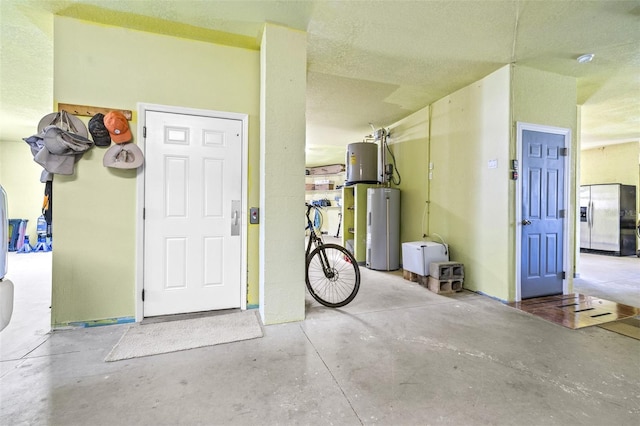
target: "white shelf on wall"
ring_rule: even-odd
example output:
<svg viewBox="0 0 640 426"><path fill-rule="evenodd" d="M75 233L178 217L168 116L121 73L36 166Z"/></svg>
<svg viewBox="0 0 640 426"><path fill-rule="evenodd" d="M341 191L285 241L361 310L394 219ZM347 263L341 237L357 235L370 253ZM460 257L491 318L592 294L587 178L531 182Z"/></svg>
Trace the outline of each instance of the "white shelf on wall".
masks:
<svg viewBox="0 0 640 426"><path fill-rule="evenodd" d="M309 189L305 191L305 198L307 202L324 199L328 200L331 204L330 206L323 206L320 211L323 217L323 224L322 231L330 235L336 235L340 223L341 205L336 199L337 196L342 202L342 190L341 188L344 183L346 176L346 172L342 171L337 173L319 174L311 174L305 175L305 184L313 184L318 180L327 180L333 182L334 189ZM340 233L344 232L341 229Z"/></svg>
<svg viewBox="0 0 640 426"><path fill-rule="evenodd" d="M342 245L346 247L350 245L347 241L352 240L353 254L358 263L364 264L366 257L366 237L367 215L367 188L376 186L372 184L358 183L350 186L344 187L343 194L342 223L342 228L348 230L342 236Z"/></svg>
<svg viewBox="0 0 640 426"><path fill-rule="evenodd" d="M308 174L304 176L308 178L310 178L308 177L316 178L341 176L345 177L346 173L347 172L343 171L341 172L329 174Z"/></svg>

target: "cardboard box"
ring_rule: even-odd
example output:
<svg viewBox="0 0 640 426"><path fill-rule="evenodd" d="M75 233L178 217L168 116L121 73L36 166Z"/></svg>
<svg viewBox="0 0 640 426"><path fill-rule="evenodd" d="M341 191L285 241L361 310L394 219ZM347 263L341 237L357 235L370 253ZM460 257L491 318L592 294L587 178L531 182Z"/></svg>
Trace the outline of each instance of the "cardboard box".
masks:
<svg viewBox="0 0 640 426"><path fill-rule="evenodd" d="M333 164L335 165L330 165L314 167L307 169L310 175L320 175L337 174L345 171L345 164Z"/></svg>
<svg viewBox="0 0 640 426"><path fill-rule="evenodd" d="M333 183L321 184L317 184L316 182L315 186L315 190L333 190L335 186Z"/></svg>

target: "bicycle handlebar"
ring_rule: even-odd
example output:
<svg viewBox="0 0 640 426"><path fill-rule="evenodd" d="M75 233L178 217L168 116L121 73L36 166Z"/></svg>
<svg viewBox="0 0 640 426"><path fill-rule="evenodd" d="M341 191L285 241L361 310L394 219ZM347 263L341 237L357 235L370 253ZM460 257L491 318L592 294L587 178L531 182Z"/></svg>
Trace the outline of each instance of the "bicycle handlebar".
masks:
<svg viewBox="0 0 640 426"><path fill-rule="evenodd" d="M314 224L312 219L310 215L312 209L319 210L321 209L321 207L305 202L306 210L306 216L307 224L305 228L306 229L314 229Z"/></svg>

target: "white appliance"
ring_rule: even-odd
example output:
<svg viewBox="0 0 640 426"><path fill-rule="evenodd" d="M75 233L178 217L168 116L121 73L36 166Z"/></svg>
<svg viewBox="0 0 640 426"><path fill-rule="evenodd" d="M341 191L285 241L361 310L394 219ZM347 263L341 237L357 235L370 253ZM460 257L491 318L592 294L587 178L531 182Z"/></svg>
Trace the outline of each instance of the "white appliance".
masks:
<svg viewBox="0 0 640 426"><path fill-rule="evenodd" d="M601 184L597 185L585 185L580 187L580 248L584 250L604 251L623 256L636 254L636 237L635 232L636 222L636 187L631 185L611 184Z"/></svg>
<svg viewBox="0 0 640 426"><path fill-rule="evenodd" d="M404 270L423 276L429 276L429 267L432 262L438 262L449 261L449 255L448 246L442 243L427 241L418 241L416 242L408 242L402 243L403 265Z"/></svg>
<svg viewBox="0 0 640 426"><path fill-rule="evenodd" d="M9 323L13 312L14 290L13 282L5 278L7 272L8 258L8 209L6 193L0 184L0 331L6 327Z"/></svg>

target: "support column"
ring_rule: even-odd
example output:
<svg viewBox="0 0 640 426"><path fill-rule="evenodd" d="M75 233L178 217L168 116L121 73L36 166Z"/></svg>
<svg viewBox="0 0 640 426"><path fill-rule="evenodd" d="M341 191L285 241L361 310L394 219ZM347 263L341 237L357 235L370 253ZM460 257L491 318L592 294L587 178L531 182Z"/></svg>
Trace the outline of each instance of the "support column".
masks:
<svg viewBox="0 0 640 426"><path fill-rule="evenodd" d="M306 33L273 24L266 24L262 35L261 46L260 133L260 233L259 252L260 312L264 325L304 320L305 313L304 198L306 82Z"/></svg>

